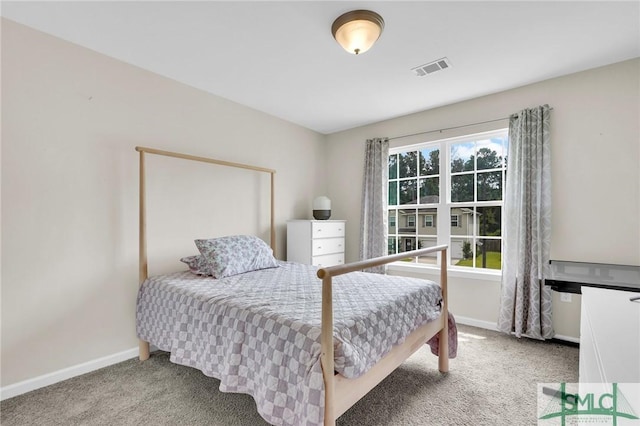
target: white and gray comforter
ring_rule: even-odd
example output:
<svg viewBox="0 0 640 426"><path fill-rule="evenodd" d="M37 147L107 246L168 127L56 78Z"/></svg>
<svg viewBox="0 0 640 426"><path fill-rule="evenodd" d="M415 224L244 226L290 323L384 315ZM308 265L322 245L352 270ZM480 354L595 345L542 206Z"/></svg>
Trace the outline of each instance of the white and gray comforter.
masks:
<svg viewBox="0 0 640 426"><path fill-rule="evenodd" d="M316 267L280 261L280 267L250 272L217 280L210 277L197 276L188 271L148 278L140 288L137 304L137 331L138 337L171 354L171 362L200 369L204 374L220 379L220 391L252 394L262 418L275 425L317 425L323 422L324 398L322 371L320 363L321 281L316 276ZM441 288L433 282L409 278L357 272L333 278L335 370L349 379L360 376L421 325L440 316Z"/></svg>

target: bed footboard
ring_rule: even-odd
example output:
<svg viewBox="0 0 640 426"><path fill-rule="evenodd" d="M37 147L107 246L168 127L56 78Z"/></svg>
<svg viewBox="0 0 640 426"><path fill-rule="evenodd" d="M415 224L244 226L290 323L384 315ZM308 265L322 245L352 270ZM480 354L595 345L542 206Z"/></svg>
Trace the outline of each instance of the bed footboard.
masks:
<svg viewBox="0 0 640 426"><path fill-rule="evenodd" d="M373 388L411 355L426 343L430 338L439 333L439 370L445 374L449 368L448 345L448 310L447 287L447 244L433 247L376 258L353 263L320 269L317 274L322 281L321 360L325 389L325 402L324 425L335 425L335 420ZM441 252L440 275L440 283L443 300L441 315L438 320L425 324L409 335L403 344L396 347L365 374L357 379L347 379L340 375L336 375L334 366L332 277L356 271L434 252Z"/></svg>

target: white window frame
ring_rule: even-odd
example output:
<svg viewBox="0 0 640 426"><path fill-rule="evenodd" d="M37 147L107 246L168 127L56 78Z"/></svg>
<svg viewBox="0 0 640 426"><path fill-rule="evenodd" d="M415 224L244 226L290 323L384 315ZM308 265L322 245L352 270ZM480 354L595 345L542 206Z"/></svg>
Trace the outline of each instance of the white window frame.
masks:
<svg viewBox="0 0 640 426"><path fill-rule="evenodd" d="M500 169L477 170L477 163L473 171L468 172L452 173L450 169L451 159L451 146L463 142L474 142L491 138L508 136L508 129L504 128L492 131L470 134L463 136L390 148L390 155L411 151L419 151L426 148L439 148L440 152L439 161L439 202L431 204L402 205L398 204L388 206L398 210L415 208L417 213L419 209L430 208L436 211L437 245L446 244L451 248L451 212L454 207L487 207L498 206L503 208L506 172L505 160L508 152L508 145L504 147L505 151L501 154L503 161ZM483 173L497 170L502 171L502 200L486 201L477 201L477 180L478 172ZM452 174L474 174L474 198L473 202L451 202L451 189L449 184ZM452 265L451 260L452 249L448 249L447 254L447 265L451 270L462 272L462 276L487 275L502 275L502 270L484 268ZM500 237L494 237L475 235L476 231L474 226L474 235L469 236L472 242L472 256L475 265L477 240L496 239L502 240L504 232L505 213L502 209L501 220L502 229ZM428 264L419 264L415 262L396 262L392 265L392 269L403 268L421 268L432 269L436 267ZM396 228L396 252L398 252L400 237ZM400 201L399 187L396 191L397 201ZM416 226L416 238L421 236ZM438 265L441 257L439 252L437 258ZM460 226L460 218L458 218L458 226ZM419 191L417 200L420 201ZM477 161L477 154L473 157ZM397 181L403 179L398 176ZM455 234L454 238L461 237Z"/></svg>
<svg viewBox="0 0 640 426"><path fill-rule="evenodd" d="M412 227L416 227L416 219L415 215L407 215L406 220L407 228Z"/></svg>
<svg viewBox="0 0 640 426"><path fill-rule="evenodd" d="M458 227L462 226L460 224L459 215L457 214L451 214L450 216L451 220L450 225L452 227ZM455 225L454 222L454 217L455 219Z"/></svg>

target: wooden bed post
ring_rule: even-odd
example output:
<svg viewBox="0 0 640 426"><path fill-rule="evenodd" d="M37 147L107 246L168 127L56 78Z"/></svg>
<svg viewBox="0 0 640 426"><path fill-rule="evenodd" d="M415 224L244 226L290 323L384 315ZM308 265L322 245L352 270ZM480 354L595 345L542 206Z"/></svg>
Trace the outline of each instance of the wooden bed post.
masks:
<svg viewBox="0 0 640 426"><path fill-rule="evenodd" d="M271 187L270 218L270 244L273 251L273 255L276 256L276 243L275 220L275 171L271 171Z"/></svg>
<svg viewBox="0 0 640 426"><path fill-rule="evenodd" d="M147 249L146 244L146 200L145 177L145 152L139 149L140 155L140 163L139 170L140 174L139 179L139 284L141 285L148 277ZM150 355L150 350L149 343L139 339L139 359L143 361L148 359Z"/></svg>
<svg viewBox="0 0 640 426"><path fill-rule="evenodd" d="M443 301L441 316L443 322L441 331L439 333L439 371L445 373L449 371L448 335L448 305L447 282L447 250L445 247L440 254L441 258L440 275L440 284L442 293Z"/></svg>
<svg viewBox="0 0 640 426"><path fill-rule="evenodd" d="M322 278L322 306L321 329L321 363L323 372L325 391L324 426L331 426L335 425L334 397L334 369L333 322L332 299L332 277L328 275Z"/></svg>

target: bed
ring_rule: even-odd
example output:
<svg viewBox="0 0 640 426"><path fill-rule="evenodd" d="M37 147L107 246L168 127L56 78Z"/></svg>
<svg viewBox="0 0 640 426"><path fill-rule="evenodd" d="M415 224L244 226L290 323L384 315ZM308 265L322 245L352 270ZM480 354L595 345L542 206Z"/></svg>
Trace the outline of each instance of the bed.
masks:
<svg viewBox="0 0 640 426"><path fill-rule="evenodd" d="M230 275L198 275L190 271L152 277L148 277L146 250L145 154L153 154L261 171L271 174L271 247L255 237L239 236L233 241L256 250L275 252L273 191L275 170L146 148L137 147L140 157L140 283L136 316L141 361L149 358L149 343L171 354L172 362L200 369L204 374L221 379L220 391L249 393L253 396L262 417L270 423L280 425L334 425L336 419L428 341L439 355L439 371L448 372L449 351L455 351L454 323L447 306L446 245L321 269L308 265L271 260L271 264L236 270ZM418 279L359 272L363 269L433 252L441 252L440 284ZM225 238L209 240L218 245ZM198 246L205 257L209 254Z"/></svg>

